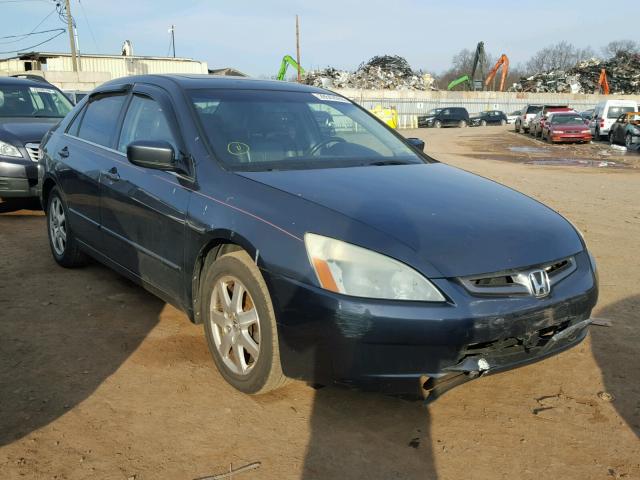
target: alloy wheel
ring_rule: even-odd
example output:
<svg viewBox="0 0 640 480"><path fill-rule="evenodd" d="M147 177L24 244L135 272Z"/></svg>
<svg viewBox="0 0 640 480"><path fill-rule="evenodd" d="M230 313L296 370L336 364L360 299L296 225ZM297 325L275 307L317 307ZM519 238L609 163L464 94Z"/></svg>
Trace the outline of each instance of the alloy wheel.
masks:
<svg viewBox="0 0 640 480"><path fill-rule="evenodd" d="M225 366L233 373L240 376L248 375L255 366L260 353L260 344L261 340L259 316L251 295L241 281L232 276L223 276L217 280L211 297L209 319L215 346Z"/></svg>
<svg viewBox="0 0 640 480"><path fill-rule="evenodd" d="M52 199L49 216L49 225L51 237L51 241L55 252L58 256L64 255L67 241L67 229L65 213L61 200L57 196Z"/></svg>

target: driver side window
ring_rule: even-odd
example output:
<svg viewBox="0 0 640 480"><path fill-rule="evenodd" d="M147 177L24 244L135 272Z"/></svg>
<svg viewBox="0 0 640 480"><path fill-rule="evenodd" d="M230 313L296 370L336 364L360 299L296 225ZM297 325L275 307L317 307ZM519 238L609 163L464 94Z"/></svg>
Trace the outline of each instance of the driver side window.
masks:
<svg viewBox="0 0 640 480"><path fill-rule="evenodd" d="M132 99L125 116L118 144L118 151L125 153L129 144L135 141L165 141L171 144L175 153L179 152L178 144L169 124L166 114L159 103L149 97L135 94Z"/></svg>

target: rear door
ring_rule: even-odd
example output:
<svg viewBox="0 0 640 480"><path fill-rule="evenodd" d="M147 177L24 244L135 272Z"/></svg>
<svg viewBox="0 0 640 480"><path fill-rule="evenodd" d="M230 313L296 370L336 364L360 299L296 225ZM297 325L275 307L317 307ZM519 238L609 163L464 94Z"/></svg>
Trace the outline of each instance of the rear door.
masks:
<svg viewBox="0 0 640 480"><path fill-rule="evenodd" d="M117 91L94 94L85 106L76 116L56 146L57 151L51 153L60 160L62 167L57 170L58 179L67 203L72 229L79 240L96 249L101 248L100 221L100 173L111 164L116 153L110 149L116 133L117 121L125 104L126 92Z"/></svg>
<svg viewBox="0 0 640 480"><path fill-rule="evenodd" d="M186 156L185 149L169 98L161 88L145 85L135 85L122 124L120 135L115 144L118 156L109 174L102 178L102 217L104 244L109 257L134 274L175 299L182 299L184 291L183 266L185 222L189 199L193 182L190 178L170 172L140 167L129 163L126 154L127 145L136 141L166 141L172 144L176 156Z"/></svg>

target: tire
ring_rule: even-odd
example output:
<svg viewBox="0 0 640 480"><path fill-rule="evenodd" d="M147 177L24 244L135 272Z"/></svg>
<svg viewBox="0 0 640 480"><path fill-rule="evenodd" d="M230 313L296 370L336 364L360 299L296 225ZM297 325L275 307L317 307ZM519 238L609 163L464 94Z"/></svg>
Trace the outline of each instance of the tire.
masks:
<svg viewBox="0 0 640 480"><path fill-rule="evenodd" d="M614 145L612 144L616 143L613 139L613 135L610 131L609 133L609 145Z"/></svg>
<svg viewBox="0 0 640 480"><path fill-rule="evenodd" d="M467 127L467 122L464 120L460 120L458 126L460 127L458 128L463 128Z"/></svg>
<svg viewBox="0 0 640 480"><path fill-rule="evenodd" d="M505 126L507 124L506 120L502 119L500 123L501 126Z"/></svg>
<svg viewBox="0 0 640 480"><path fill-rule="evenodd" d="M520 127L520 126L516 121L515 125L514 130L515 128L515 133L520 133L521 128Z"/></svg>
<svg viewBox="0 0 640 480"><path fill-rule="evenodd" d="M229 253L217 258L212 253L205 262L200 291L200 309L208 345L215 364L220 373L227 382L239 391L249 394L260 394L279 388L287 382L281 368L276 320L270 296L265 281L256 265L244 250ZM234 305L236 297L239 303Z"/></svg>
<svg viewBox="0 0 640 480"><path fill-rule="evenodd" d="M487 124L486 120L482 120L480 123L480 125L484 127L488 125Z"/></svg>
<svg viewBox="0 0 640 480"><path fill-rule="evenodd" d="M53 256L56 262L63 267L68 268L75 268L87 264L88 258L79 248L69 224L68 219L68 210L66 204L57 187L54 187L49 194L46 214L47 218L47 229L50 248Z"/></svg>
<svg viewBox="0 0 640 480"><path fill-rule="evenodd" d="M436 120L433 125L434 128L441 128L442 126L442 125L441 121L437 120Z"/></svg>
<svg viewBox="0 0 640 480"><path fill-rule="evenodd" d="M594 140L599 141L601 138L600 132L598 128L595 129Z"/></svg>
<svg viewBox="0 0 640 480"><path fill-rule="evenodd" d="M625 136L625 145L629 150L633 145L632 137L630 133L627 133Z"/></svg>

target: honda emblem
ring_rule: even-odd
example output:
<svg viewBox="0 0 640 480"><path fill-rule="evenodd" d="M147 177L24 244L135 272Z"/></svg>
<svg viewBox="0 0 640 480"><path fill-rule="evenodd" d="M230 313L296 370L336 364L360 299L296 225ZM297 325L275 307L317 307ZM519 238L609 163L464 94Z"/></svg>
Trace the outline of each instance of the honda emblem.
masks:
<svg viewBox="0 0 640 480"><path fill-rule="evenodd" d="M529 280L531 292L535 297L540 298L547 296L550 292L550 283L548 275L545 270L536 270L529 273Z"/></svg>

